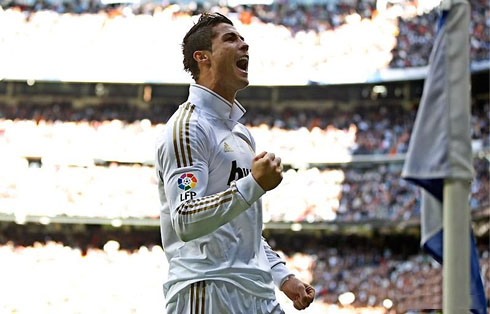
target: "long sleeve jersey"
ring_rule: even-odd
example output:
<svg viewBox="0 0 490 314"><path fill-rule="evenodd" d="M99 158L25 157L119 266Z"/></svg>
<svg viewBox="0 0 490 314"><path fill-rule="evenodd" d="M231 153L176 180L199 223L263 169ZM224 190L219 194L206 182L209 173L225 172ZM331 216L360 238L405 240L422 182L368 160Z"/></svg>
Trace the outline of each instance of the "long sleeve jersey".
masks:
<svg viewBox="0 0 490 314"><path fill-rule="evenodd" d="M247 128L237 121L246 111L237 100L232 104L214 92L201 85L191 84L188 99L171 117L157 142L156 153L156 167L161 208L160 217L162 242L169 264L168 280L164 284L164 292L168 303L181 289L194 282L209 279L226 281L251 294L264 298L275 298L274 283L278 286L290 273L282 259L270 247L262 236L262 207L260 198L265 192L251 175L252 160L255 154L255 142Z"/></svg>

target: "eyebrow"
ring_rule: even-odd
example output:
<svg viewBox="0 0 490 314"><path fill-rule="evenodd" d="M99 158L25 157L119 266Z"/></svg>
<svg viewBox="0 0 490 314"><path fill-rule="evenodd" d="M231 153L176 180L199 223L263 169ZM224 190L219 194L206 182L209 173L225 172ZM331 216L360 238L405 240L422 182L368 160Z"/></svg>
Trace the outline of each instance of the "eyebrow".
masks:
<svg viewBox="0 0 490 314"><path fill-rule="evenodd" d="M225 33L222 37L224 38L229 37L238 37L243 41L245 40L243 36L239 35L238 33L232 32L227 32L229 33Z"/></svg>

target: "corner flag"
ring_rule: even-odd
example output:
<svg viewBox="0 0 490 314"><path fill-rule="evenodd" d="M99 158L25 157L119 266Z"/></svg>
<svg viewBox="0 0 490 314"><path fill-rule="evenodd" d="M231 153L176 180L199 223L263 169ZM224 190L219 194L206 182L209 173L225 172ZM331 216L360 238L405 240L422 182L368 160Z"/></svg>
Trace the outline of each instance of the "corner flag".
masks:
<svg viewBox="0 0 490 314"><path fill-rule="evenodd" d="M422 188L422 212L421 223L422 235L421 244L425 251L442 264L443 260L443 190L446 179L467 180L468 184L473 179L474 173L472 162L470 118L469 24L469 5L467 0L452 0L451 8L444 11L440 19L438 33L430 56L429 69L424 85L423 94L417 114L402 175L405 179L414 183ZM487 313L486 299L479 270L478 256L472 232L470 236L470 287L471 309L473 313Z"/></svg>

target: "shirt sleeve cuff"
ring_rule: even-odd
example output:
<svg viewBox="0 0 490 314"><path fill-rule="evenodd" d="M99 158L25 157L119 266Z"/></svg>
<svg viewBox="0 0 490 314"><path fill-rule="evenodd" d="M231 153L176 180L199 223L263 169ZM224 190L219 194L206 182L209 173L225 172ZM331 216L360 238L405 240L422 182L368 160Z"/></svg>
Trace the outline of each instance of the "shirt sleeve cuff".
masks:
<svg viewBox="0 0 490 314"><path fill-rule="evenodd" d="M279 263L277 264L271 268L272 275L274 283L278 288L280 288L284 282L289 276L294 275L285 265L284 263Z"/></svg>
<svg viewBox="0 0 490 314"><path fill-rule="evenodd" d="M236 186L238 191L249 205L253 204L256 201L262 196L265 192L255 180L251 173L241 179L236 181Z"/></svg>

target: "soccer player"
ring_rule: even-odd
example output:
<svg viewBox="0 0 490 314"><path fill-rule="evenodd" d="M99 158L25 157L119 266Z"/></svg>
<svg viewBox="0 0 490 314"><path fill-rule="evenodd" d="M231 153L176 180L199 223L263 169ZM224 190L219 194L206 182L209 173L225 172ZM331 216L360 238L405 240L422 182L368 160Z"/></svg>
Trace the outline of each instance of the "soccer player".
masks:
<svg viewBox="0 0 490 314"><path fill-rule="evenodd" d="M275 298L274 283L292 300L296 309L306 309L314 299L315 291L311 286L300 281L286 268L285 263L270 247L262 236L262 210L260 197L266 192L278 186L282 179L281 159L270 153L265 152L255 155L255 142L247 128L237 121L246 111L235 98L237 91L248 86L248 46L229 19L219 13L211 14L202 14L198 22L188 31L183 40L184 67L192 76L196 83L190 86L188 99L169 120L164 131L157 141L156 166L161 204L161 229L162 241L169 264L168 280L164 285L168 313L218 314L223 313L285 313Z"/></svg>

